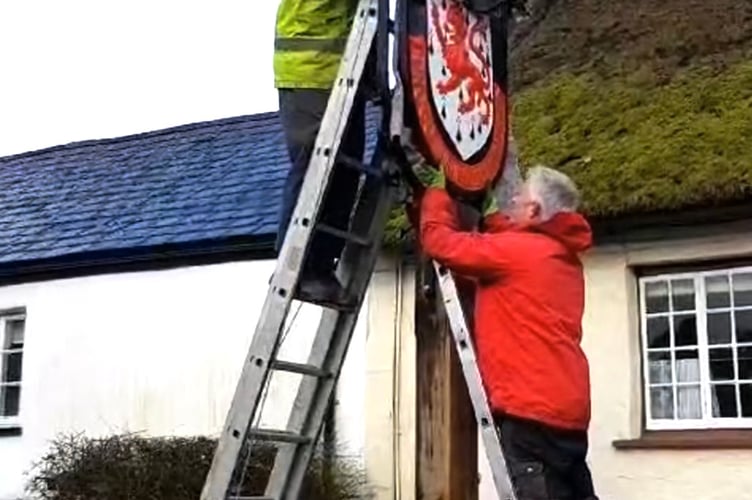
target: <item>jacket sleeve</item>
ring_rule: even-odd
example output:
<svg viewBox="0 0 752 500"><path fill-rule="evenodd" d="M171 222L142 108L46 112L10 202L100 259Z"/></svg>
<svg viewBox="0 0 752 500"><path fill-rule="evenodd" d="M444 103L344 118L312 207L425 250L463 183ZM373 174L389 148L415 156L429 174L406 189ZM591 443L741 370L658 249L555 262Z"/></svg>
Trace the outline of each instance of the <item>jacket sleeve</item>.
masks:
<svg viewBox="0 0 752 500"><path fill-rule="evenodd" d="M483 232L490 233L499 233L507 230L511 228L512 224L508 217L499 212L496 212L485 217L482 222Z"/></svg>
<svg viewBox="0 0 752 500"><path fill-rule="evenodd" d="M459 227L458 219L454 202L444 190L436 189L428 189L421 203L420 239L423 249L427 255L453 271L472 277L487 279L499 276L505 269L508 259L507 252L503 251L496 235L461 231Z"/></svg>

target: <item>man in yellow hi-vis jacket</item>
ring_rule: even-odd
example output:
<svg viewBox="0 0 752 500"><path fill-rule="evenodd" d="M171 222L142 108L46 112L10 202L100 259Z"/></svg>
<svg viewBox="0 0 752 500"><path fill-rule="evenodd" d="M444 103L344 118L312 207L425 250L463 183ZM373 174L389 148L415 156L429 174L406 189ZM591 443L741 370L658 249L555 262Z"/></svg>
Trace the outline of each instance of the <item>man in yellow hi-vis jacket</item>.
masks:
<svg viewBox="0 0 752 500"><path fill-rule="evenodd" d="M280 115L291 164L284 188L276 246L280 250L301 188L332 86L337 74L357 5L358 0L281 0L277 15L274 59L275 85L279 93ZM335 261L340 255L344 245L343 241L323 233L316 233L309 251L308 265L303 271L298 294L300 298L331 302L341 300L341 287L334 274ZM329 189L331 194L321 210L321 222L342 229L347 229L349 215L354 202L359 176L357 171L336 163ZM342 140L341 153L361 162L364 148L364 100L360 95L355 102L347 131Z"/></svg>

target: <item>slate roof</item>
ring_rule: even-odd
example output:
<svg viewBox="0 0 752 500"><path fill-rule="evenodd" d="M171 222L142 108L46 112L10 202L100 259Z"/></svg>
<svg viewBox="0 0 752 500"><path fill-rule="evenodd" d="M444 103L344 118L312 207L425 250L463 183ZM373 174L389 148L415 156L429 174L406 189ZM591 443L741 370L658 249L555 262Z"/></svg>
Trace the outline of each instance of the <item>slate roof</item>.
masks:
<svg viewBox="0 0 752 500"><path fill-rule="evenodd" d="M198 123L117 138L81 142L0 158L0 266L115 250L121 251L222 240L237 237L259 238L271 246L276 230L276 217L288 161L277 113L263 113ZM368 115L371 131L377 118L372 110Z"/></svg>

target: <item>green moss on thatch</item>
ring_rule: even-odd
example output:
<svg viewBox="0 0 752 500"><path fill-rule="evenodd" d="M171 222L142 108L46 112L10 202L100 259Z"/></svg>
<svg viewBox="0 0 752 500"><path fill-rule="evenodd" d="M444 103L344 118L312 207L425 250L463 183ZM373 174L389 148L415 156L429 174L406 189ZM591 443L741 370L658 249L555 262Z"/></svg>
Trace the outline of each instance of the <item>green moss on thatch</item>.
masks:
<svg viewBox="0 0 752 500"><path fill-rule="evenodd" d="M514 129L522 164L542 163L560 168L574 178L582 189L586 211L591 215L608 217L662 210L676 210L692 206L707 206L743 199L752 195L752 152L747 144L752 134L752 63L744 62L733 66L716 75L707 68L690 69L678 74L668 85L656 85L656 75L646 71L610 80L591 75L562 75L516 95L514 109Z"/></svg>
<svg viewBox="0 0 752 500"><path fill-rule="evenodd" d="M659 211L674 211L692 207L718 205L752 198L752 150L748 147L752 133L752 61L734 65L719 73L707 67L684 70L663 86L657 82L658 76L646 70L623 78L606 79L590 74L575 76L564 74L527 89L514 97L513 126L522 165L541 163L560 169L573 177L583 192L584 209L589 215L605 218ZM403 211L394 211L386 238L387 248L399 248L409 243L407 222Z"/></svg>

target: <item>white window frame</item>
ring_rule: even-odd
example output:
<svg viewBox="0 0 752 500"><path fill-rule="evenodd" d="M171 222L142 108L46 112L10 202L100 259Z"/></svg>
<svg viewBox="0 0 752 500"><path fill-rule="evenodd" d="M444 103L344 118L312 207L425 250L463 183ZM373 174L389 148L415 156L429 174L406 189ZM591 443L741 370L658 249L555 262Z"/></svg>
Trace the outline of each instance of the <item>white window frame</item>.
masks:
<svg viewBox="0 0 752 500"><path fill-rule="evenodd" d="M733 294L733 274L752 273L752 266L746 266L709 270L658 274L639 278L641 344L640 348L643 370L643 401L646 430L744 429L752 427L752 417L713 417L707 324L707 299L705 281L707 277L726 276L729 280L729 308L723 308L712 308L712 313L726 309L730 312L731 348L734 359L734 379L723 382L736 385L737 406L741 413L741 406L737 352L735 311L752 310L752 306L743 306L735 309ZM646 285L654 282L668 282L669 318L672 313L684 314L694 314L696 321L697 347L700 369L700 386L702 419L656 419L651 416L650 388L656 386L650 384L649 372L647 326ZM695 305L693 310L673 311L671 281L682 280L693 280ZM677 383L676 379L674 333L674 320L669 320L669 350L671 354L671 383L664 385L672 387L675 410L677 403L677 387L683 385L697 385L697 382Z"/></svg>
<svg viewBox="0 0 752 500"><path fill-rule="evenodd" d="M10 352L4 348L6 340L6 322L21 320L24 322L24 346L20 350L23 358L25 347L25 342L26 312L4 312L0 311L0 354L5 354ZM21 426L20 413L21 415L20 400L19 402L19 414L15 416L6 416L0 415L0 429L9 428L16 428ZM3 380L4 374L4 368L3 363L5 356L0 355L0 385L5 386L15 386L22 387L23 383L23 372L20 381L16 382L6 382ZM21 388L20 393L24 392Z"/></svg>

